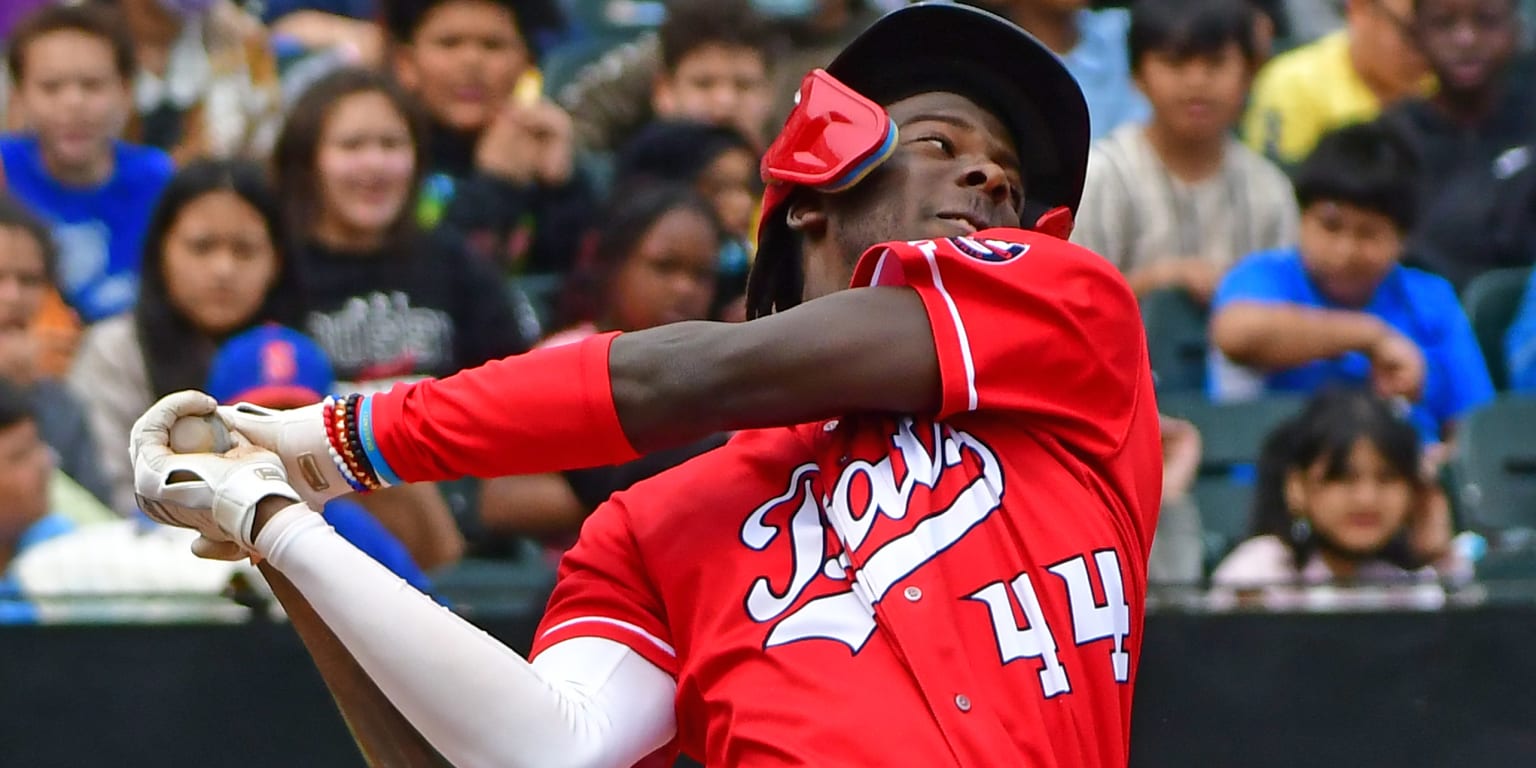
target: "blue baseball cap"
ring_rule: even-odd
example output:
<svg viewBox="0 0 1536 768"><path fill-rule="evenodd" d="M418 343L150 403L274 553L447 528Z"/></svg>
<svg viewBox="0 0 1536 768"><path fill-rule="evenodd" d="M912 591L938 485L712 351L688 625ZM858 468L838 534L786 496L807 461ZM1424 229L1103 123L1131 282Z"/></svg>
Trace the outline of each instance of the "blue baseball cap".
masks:
<svg viewBox="0 0 1536 768"><path fill-rule="evenodd" d="M229 338L218 351L210 366L205 390L222 404L245 402L272 408L298 407L321 401L334 387L333 369L325 353L317 344L302 333L281 325L267 324Z"/></svg>

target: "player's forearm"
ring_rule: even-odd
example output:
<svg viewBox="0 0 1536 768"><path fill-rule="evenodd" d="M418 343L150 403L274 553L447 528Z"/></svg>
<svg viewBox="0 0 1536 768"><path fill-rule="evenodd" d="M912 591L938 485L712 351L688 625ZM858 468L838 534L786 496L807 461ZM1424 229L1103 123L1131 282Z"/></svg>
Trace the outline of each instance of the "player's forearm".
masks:
<svg viewBox="0 0 1536 768"><path fill-rule="evenodd" d="M1317 309L1285 304L1237 302L1220 309L1211 322L1211 342L1235 363L1265 370L1280 370L1353 352L1367 352L1391 330L1378 319L1361 312Z"/></svg>
<svg viewBox="0 0 1536 768"><path fill-rule="evenodd" d="M586 341L493 362L442 380L403 385L371 399L370 433L392 473L405 482L526 474L622 463L643 452L681 444L723 431L793 424L860 411L931 413L938 409L940 384L935 346L921 299L909 289L872 288L844 291L767 318L740 324L692 322Z"/></svg>
<svg viewBox="0 0 1536 768"><path fill-rule="evenodd" d="M669 676L615 642L591 640L582 644L576 662L557 656L533 666L493 638L420 594L337 535L319 516L293 509L291 519L273 518L269 500L258 521L257 548L301 592L319 616L393 704L441 754L458 766L628 767L664 744L676 729L671 707L675 688Z"/></svg>

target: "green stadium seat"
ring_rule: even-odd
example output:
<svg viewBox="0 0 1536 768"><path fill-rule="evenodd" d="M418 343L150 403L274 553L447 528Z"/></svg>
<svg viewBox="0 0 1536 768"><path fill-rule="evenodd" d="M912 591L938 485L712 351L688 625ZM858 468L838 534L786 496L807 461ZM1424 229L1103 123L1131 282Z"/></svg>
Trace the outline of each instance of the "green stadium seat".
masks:
<svg viewBox="0 0 1536 768"><path fill-rule="evenodd" d="M1207 565L1212 566L1246 536L1250 528L1254 470L1263 442L1275 427L1301 410L1307 398L1297 395L1272 395L1246 402L1214 403L1200 394L1171 394L1158 397L1161 413L1190 421L1202 435L1202 459L1193 494L1198 507L1205 536Z"/></svg>
<svg viewBox="0 0 1536 768"><path fill-rule="evenodd" d="M1164 289L1140 296L1140 306L1148 340L1151 366L1157 379L1158 391L1170 393L1191 392L1204 393L1206 381L1209 311L1180 289Z"/></svg>
<svg viewBox="0 0 1536 768"><path fill-rule="evenodd" d="M1488 366L1496 390L1506 391L1508 387L1508 374L1504 352L1504 335L1514 319L1530 278L1530 268L1520 267L1494 270L1485 273L1472 280L1466 287L1461 298Z"/></svg>
<svg viewBox="0 0 1536 768"><path fill-rule="evenodd" d="M1536 398L1528 395L1503 395L1492 403L1469 414L1458 427L1458 449L1454 468L1458 506L1466 525L1476 530L1494 530L1512 528L1536 528Z"/></svg>

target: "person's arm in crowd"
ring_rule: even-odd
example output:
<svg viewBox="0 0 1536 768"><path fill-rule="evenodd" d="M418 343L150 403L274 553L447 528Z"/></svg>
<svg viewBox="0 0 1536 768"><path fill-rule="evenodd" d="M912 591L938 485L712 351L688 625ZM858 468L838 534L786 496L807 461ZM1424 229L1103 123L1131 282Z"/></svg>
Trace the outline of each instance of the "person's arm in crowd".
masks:
<svg viewBox="0 0 1536 768"><path fill-rule="evenodd" d="M384 34L380 25L372 22L314 10L297 10L274 20L270 27L271 35L291 38L307 49L319 51L334 49L346 51L359 66L377 66L382 62L385 45Z"/></svg>
<svg viewBox="0 0 1536 768"><path fill-rule="evenodd" d="M1210 333L1212 343L1230 360L1241 365L1265 371L1282 370L1351 353L1361 353L1370 358L1379 389L1387 396L1401 395L1415 399L1422 387L1424 372L1423 354L1414 342L1377 317L1362 312L1315 308L1286 303L1237 300L1220 307L1212 317Z"/></svg>
<svg viewBox="0 0 1536 768"><path fill-rule="evenodd" d="M581 501L571 483L563 473L541 473L492 478L483 483L480 501L480 519L487 531L500 535L515 535L537 537L569 535L579 530L591 508Z"/></svg>
<svg viewBox="0 0 1536 768"><path fill-rule="evenodd" d="M513 232L532 226L533 243L529 248L531 259L562 268L571 262L596 198L589 181L576 167L570 116L547 99L532 105L508 104L478 140L476 173L455 181L453 196L441 221L462 233L478 248L490 248L492 258L500 259Z"/></svg>
<svg viewBox="0 0 1536 768"><path fill-rule="evenodd" d="M446 501L433 483L415 483L388 488L357 496L357 500L391 533L403 543L417 565L427 571L456 563L463 557L466 544Z"/></svg>
<svg viewBox="0 0 1536 768"><path fill-rule="evenodd" d="M573 116L575 141L585 152L613 152L620 149L626 138L643 125L651 116L650 96L654 82L662 67L659 39L654 33L648 33L635 41L615 48L579 71L573 80L557 94L560 105Z"/></svg>

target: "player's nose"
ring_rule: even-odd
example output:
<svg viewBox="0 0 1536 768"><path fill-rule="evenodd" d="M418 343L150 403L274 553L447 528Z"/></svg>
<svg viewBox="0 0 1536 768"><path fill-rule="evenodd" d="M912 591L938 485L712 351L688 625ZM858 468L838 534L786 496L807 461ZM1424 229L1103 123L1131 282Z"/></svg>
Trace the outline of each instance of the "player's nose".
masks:
<svg viewBox="0 0 1536 768"><path fill-rule="evenodd" d="M1010 192L1007 174L1002 165L989 159L977 159L966 164L962 170L961 181L962 186L980 191L994 205L1009 203Z"/></svg>

